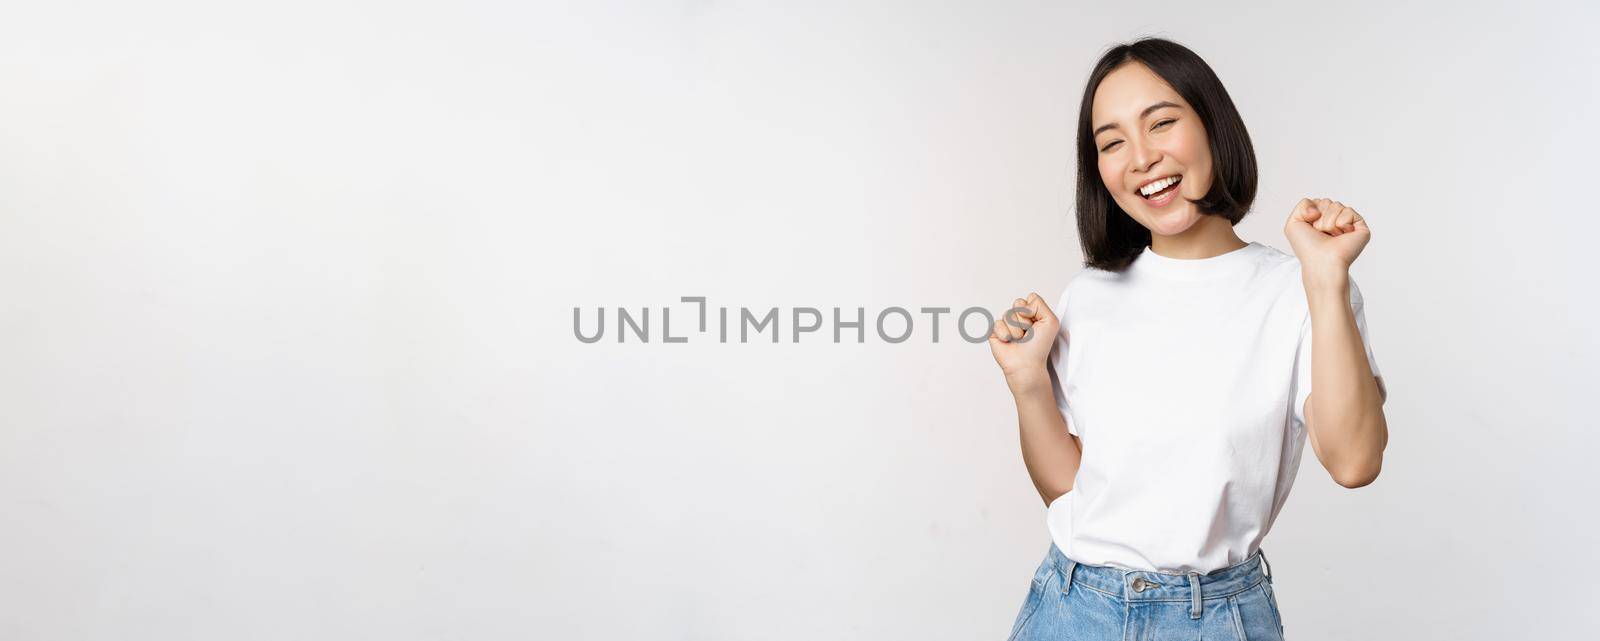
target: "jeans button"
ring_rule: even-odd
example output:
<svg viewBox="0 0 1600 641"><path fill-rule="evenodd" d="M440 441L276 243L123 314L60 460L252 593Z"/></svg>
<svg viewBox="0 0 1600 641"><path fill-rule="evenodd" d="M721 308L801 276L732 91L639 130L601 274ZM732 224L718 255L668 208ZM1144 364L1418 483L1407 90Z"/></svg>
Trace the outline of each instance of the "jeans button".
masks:
<svg viewBox="0 0 1600 641"><path fill-rule="evenodd" d="M1133 589L1137 592L1142 592L1149 586L1142 577L1135 577L1132 583Z"/></svg>

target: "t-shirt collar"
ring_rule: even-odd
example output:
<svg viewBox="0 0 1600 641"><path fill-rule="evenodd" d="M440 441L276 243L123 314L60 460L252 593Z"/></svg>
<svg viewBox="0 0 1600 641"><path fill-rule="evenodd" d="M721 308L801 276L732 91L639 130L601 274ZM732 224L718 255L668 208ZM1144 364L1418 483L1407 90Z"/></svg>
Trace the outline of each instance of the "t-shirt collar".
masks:
<svg viewBox="0 0 1600 641"><path fill-rule="evenodd" d="M1166 257L1156 253L1147 245L1138 256L1130 268L1136 271L1173 279L1188 280L1208 279L1234 273L1249 265L1259 250L1265 246L1251 240L1246 246L1212 257L1196 259L1183 259Z"/></svg>

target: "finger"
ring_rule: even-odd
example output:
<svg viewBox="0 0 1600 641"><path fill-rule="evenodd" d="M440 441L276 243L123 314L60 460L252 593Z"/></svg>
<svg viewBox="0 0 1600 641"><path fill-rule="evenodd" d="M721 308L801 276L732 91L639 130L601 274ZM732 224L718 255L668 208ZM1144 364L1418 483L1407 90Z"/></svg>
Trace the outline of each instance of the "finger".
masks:
<svg viewBox="0 0 1600 641"><path fill-rule="evenodd" d="M1352 223L1357 216L1355 210L1350 208L1346 208L1341 212L1336 225L1340 232L1347 233L1354 230Z"/></svg>
<svg viewBox="0 0 1600 641"><path fill-rule="evenodd" d="M1320 205L1313 201L1309 208L1306 220L1307 226L1315 227L1317 221L1322 219L1325 214L1324 206Z"/></svg>
<svg viewBox="0 0 1600 641"><path fill-rule="evenodd" d="M1291 220L1308 223L1315 221L1320 214L1314 201L1308 198L1302 198L1296 204L1291 213Z"/></svg>
<svg viewBox="0 0 1600 641"><path fill-rule="evenodd" d="M1326 234L1330 232L1332 223L1335 219L1339 211L1336 206L1329 205L1322 216L1314 226L1320 231Z"/></svg>
<svg viewBox="0 0 1600 641"><path fill-rule="evenodd" d="M1318 221L1318 229L1326 233L1334 234L1338 218L1345 209L1342 204L1337 201L1330 201L1327 208L1324 212L1324 216Z"/></svg>
<svg viewBox="0 0 1600 641"><path fill-rule="evenodd" d="M1035 322L1027 316L1025 308L1014 308L1011 312L1010 319L1008 323L1013 340L1020 340L1024 338L1032 327Z"/></svg>
<svg viewBox="0 0 1600 641"><path fill-rule="evenodd" d="M1033 323L1032 311L1024 299L1014 299L1011 308L1005 311L1001 318L1007 324L1009 337L1014 341L1023 338Z"/></svg>
<svg viewBox="0 0 1600 641"><path fill-rule="evenodd" d="M1014 342L1019 336L1013 333L1013 328L1007 322L1006 315L1003 314L997 322L998 331L1002 340L1006 342Z"/></svg>
<svg viewBox="0 0 1600 641"><path fill-rule="evenodd" d="M1028 297L1029 304L1034 310L1034 320L1037 322L1054 322L1057 320L1053 311L1040 295L1035 292Z"/></svg>
<svg viewBox="0 0 1600 641"><path fill-rule="evenodd" d="M1352 223L1352 230L1361 230L1370 233L1370 229L1367 224L1364 218L1358 214L1356 214Z"/></svg>
<svg viewBox="0 0 1600 641"><path fill-rule="evenodd" d="M1002 313L996 322L1003 339L1009 342L1014 342L1023 337L1030 322L1020 318L1016 308L1009 308ZM1016 327L1019 323L1023 327Z"/></svg>
<svg viewBox="0 0 1600 641"><path fill-rule="evenodd" d="M1012 309L1012 323L1009 325L1016 329L1025 330L1030 327L1036 322L1034 318L1028 315L1030 312L1026 306Z"/></svg>
<svg viewBox="0 0 1600 641"><path fill-rule="evenodd" d="M991 333L991 338L995 339L1003 343L1009 343L1011 339L1008 326L1005 324L1004 319L997 319L994 324Z"/></svg>
<svg viewBox="0 0 1600 641"><path fill-rule="evenodd" d="M1030 302L1026 299L1018 298L1013 301L1013 310L1018 318L1032 320L1036 312L1033 308Z"/></svg>

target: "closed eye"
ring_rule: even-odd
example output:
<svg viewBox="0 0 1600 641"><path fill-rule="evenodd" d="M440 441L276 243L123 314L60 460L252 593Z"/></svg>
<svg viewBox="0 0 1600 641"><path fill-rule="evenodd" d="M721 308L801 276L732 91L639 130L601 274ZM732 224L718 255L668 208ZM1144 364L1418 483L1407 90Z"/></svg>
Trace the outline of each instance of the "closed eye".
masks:
<svg viewBox="0 0 1600 641"><path fill-rule="evenodd" d="M1154 131L1168 126L1175 123L1177 119L1164 119L1152 125L1151 130ZM1119 140L1114 140L1100 148L1100 152L1107 152L1123 141Z"/></svg>

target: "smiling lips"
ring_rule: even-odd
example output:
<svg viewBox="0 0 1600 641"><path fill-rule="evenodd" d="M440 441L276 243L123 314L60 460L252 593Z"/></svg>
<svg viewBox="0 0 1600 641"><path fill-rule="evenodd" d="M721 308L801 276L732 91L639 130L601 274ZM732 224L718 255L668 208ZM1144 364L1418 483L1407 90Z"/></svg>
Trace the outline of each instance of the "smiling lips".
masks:
<svg viewBox="0 0 1600 641"><path fill-rule="evenodd" d="M1178 186L1181 182L1181 176L1169 176L1146 184L1138 190L1140 194L1152 209L1162 209L1178 200Z"/></svg>
<svg viewBox="0 0 1600 641"><path fill-rule="evenodd" d="M1181 182L1181 176L1174 175L1155 180L1142 186L1138 189L1138 193L1147 200L1153 200L1160 196L1165 196L1168 190Z"/></svg>

